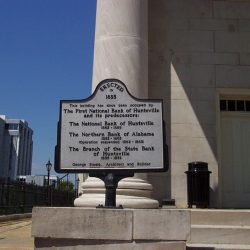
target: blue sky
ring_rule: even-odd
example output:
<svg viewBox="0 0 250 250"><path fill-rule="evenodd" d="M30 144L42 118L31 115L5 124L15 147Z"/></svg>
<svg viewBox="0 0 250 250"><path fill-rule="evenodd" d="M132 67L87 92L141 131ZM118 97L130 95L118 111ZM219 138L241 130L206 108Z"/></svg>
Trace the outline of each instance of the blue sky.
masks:
<svg viewBox="0 0 250 250"><path fill-rule="evenodd" d="M54 147L56 143L56 128L59 115L59 100L64 99L79 99L89 97L91 90L94 36L96 0L0 0L0 113L12 118L25 119L34 132L33 139L34 143L33 156L33 174L46 174L45 165L48 159L54 160Z"/></svg>

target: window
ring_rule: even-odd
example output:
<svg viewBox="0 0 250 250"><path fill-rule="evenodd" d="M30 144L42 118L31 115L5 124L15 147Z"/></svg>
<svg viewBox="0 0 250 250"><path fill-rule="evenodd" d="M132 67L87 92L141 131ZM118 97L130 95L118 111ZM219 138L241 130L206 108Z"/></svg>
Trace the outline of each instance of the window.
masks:
<svg viewBox="0 0 250 250"><path fill-rule="evenodd" d="M18 130L19 128L18 124L9 124L9 130Z"/></svg>
<svg viewBox="0 0 250 250"><path fill-rule="evenodd" d="M225 100L221 100L220 103L220 110L222 111L226 111L227 109L227 101Z"/></svg>
<svg viewBox="0 0 250 250"><path fill-rule="evenodd" d="M227 107L228 111L236 111L236 105L234 104L236 104L235 100L228 100L227 103Z"/></svg>
<svg viewBox="0 0 250 250"><path fill-rule="evenodd" d="M6 124L5 128L9 130L19 130L19 124L9 123L11 124Z"/></svg>
<svg viewBox="0 0 250 250"><path fill-rule="evenodd" d="M234 111L243 112L250 112L250 100L220 100L220 111L225 111L236 112Z"/></svg>

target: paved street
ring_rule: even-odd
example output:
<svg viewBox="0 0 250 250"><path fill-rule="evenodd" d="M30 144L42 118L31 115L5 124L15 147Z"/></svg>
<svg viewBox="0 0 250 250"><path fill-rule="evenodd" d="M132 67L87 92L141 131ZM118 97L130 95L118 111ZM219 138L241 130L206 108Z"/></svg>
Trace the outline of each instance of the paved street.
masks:
<svg viewBox="0 0 250 250"><path fill-rule="evenodd" d="M0 250L29 250L34 249L34 244L33 239L31 236L31 218L26 218L26 219L3 221L0 222Z"/></svg>

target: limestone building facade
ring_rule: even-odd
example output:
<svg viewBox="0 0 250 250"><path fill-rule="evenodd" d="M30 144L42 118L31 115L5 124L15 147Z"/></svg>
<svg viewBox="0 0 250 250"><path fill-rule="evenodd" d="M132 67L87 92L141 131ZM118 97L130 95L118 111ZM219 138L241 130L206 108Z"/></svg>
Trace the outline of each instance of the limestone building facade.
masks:
<svg viewBox="0 0 250 250"><path fill-rule="evenodd" d="M28 124L25 120L15 119L10 119L3 115L1 115L0 118L0 177L7 179L7 178L15 180L19 175L30 175L32 166L32 157L33 143L32 138L33 132L31 128L29 128Z"/></svg>
<svg viewBox="0 0 250 250"><path fill-rule="evenodd" d="M200 161L207 162L211 172L210 181L210 206L218 208L250 208L250 156L249 152L250 132L250 0L123 0L119 1L113 0L97 0L97 10L93 78L93 89L101 80L109 78L116 78L126 83L129 90L135 97L163 99L164 103L164 118L166 125L166 138L169 149L169 171L165 173L149 173L146 178L153 186L153 197L160 202L164 199L174 199L177 207L187 207L187 177L185 173L188 169L188 162Z"/></svg>
<svg viewBox="0 0 250 250"><path fill-rule="evenodd" d="M165 197L175 199L177 207L185 207L187 203L187 182L185 173L188 163L194 161L207 161L211 172L210 185L211 206L225 208L250 208L250 156L249 152L250 126L250 11L250 1L206 0L148 0L149 16L148 20L149 68L148 81L149 87L148 92L150 98L163 98L165 106L164 118L167 124L167 138L170 155L170 172L163 174L149 174L149 178L154 187L154 196L160 200Z"/></svg>

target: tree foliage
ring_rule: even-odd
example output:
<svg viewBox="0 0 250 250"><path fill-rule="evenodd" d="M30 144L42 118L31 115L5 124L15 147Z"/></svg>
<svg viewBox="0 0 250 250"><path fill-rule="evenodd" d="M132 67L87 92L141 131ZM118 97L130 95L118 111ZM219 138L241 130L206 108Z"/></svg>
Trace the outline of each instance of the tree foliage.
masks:
<svg viewBox="0 0 250 250"><path fill-rule="evenodd" d="M60 181L62 182L58 183L57 188L58 190L63 191L68 191L73 192L74 190L74 184L70 181L66 182L68 181Z"/></svg>

